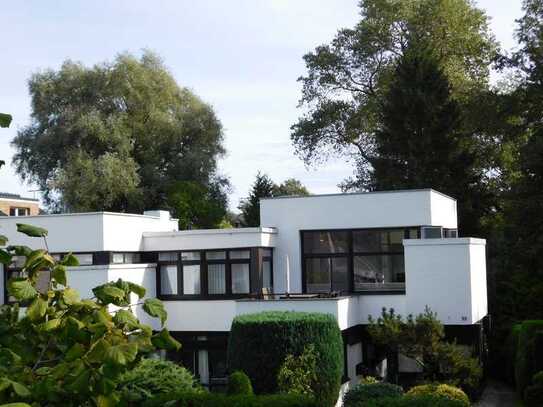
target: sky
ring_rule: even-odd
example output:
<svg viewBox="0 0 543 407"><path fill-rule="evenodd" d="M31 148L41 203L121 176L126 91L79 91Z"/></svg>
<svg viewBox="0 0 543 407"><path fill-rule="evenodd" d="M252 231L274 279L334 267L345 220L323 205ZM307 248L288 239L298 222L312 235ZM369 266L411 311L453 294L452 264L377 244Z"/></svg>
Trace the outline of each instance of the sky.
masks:
<svg viewBox="0 0 543 407"><path fill-rule="evenodd" d="M49 68L58 69L66 58L89 65L113 59L120 52L141 53L141 49L151 49L159 54L179 84L191 89L214 108L223 125L227 154L219 163L221 173L230 178L233 187L229 206L235 210L241 197L245 197L259 169L277 182L293 177L302 181L312 193L338 193L338 184L352 173L352 166L340 159L334 159L316 168L307 168L295 154L290 141L290 126L296 122L301 112L297 107L301 88L296 79L306 72L302 56L317 46L330 41L338 29L353 26L359 20L357 0L183 0L161 1L127 0L60 1L14 0L2 3L0 83L0 111L12 114L14 118L10 129L0 129L0 158L8 163L0 171L0 191L36 197L35 186L22 183L11 166L12 149L9 143L20 128L28 124L30 119L30 98L26 82L31 74ZM504 49L515 47L514 36L515 20L521 16L521 0L479 0L475 2L491 16L491 28Z"/></svg>

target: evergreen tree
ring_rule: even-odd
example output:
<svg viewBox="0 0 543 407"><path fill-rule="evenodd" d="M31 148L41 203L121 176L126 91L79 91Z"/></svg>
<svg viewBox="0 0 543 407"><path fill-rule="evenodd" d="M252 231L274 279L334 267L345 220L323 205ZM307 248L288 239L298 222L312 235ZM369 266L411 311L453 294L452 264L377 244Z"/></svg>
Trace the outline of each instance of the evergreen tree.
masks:
<svg viewBox="0 0 543 407"><path fill-rule="evenodd" d="M252 186L249 196L240 202L238 209L240 209L242 217L242 225L248 227L255 227L260 226L260 199L265 198L272 197L274 191L275 185L271 179L266 174L262 174L259 172L256 177L256 179Z"/></svg>
<svg viewBox="0 0 543 407"><path fill-rule="evenodd" d="M475 155L472 149L472 137L461 130L461 110L458 104L452 97L450 84L438 60L429 47L423 42L412 40L398 63L390 86L384 98L380 120L382 124L376 135L375 153L370 160L374 170L372 174L372 188L378 190L432 188L450 195L458 200L459 210L459 227L463 234L476 233L484 199L480 192L485 189L480 185L481 175L475 167Z"/></svg>

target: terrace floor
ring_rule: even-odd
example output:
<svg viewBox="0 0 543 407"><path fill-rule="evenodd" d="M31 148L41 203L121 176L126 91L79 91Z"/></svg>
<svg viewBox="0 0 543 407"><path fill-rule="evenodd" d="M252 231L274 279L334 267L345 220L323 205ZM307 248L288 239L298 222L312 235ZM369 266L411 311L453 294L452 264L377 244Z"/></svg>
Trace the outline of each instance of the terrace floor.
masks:
<svg viewBox="0 0 543 407"><path fill-rule="evenodd" d="M474 407L515 407L520 405L515 390L506 384L490 380L487 385L484 391L481 400Z"/></svg>

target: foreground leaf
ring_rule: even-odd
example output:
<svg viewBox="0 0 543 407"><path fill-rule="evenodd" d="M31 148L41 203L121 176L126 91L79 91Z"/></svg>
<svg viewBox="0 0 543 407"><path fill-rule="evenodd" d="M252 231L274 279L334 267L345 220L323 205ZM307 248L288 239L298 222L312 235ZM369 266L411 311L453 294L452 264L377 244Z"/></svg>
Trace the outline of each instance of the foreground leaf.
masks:
<svg viewBox="0 0 543 407"><path fill-rule="evenodd" d="M12 120L12 116L9 114L4 113L0 113L0 127L3 128L8 128L10 125Z"/></svg>
<svg viewBox="0 0 543 407"><path fill-rule="evenodd" d="M30 299L34 298L38 294L36 290L32 284L28 279L24 278L18 278L9 280L8 285L8 290L9 294L16 298L16 299L21 301Z"/></svg>
<svg viewBox="0 0 543 407"><path fill-rule="evenodd" d="M31 225L19 223L17 223L17 231L31 237L44 237L48 235L48 231L46 229L39 227Z"/></svg>
<svg viewBox="0 0 543 407"><path fill-rule="evenodd" d="M44 300L38 296L30 305L27 310L26 314L32 321L36 321L44 317L46 313L48 305L48 302Z"/></svg>
<svg viewBox="0 0 543 407"><path fill-rule="evenodd" d="M181 347L181 343L180 343L171 336L167 329L164 329L157 334L156 334L151 338L153 345L161 349L178 351Z"/></svg>
<svg viewBox="0 0 543 407"><path fill-rule="evenodd" d="M67 283L66 270L66 266L65 266L61 264L58 264L53 268L52 273L52 278L58 283L66 287Z"/></svg>
<svg viewBox="0 0 543 407"><path fill-rule="evenodd" d="M135 360L138 350L137 344L133 343L127 343L129 344L124 344L112 346L106 351L106 359L117 365L125 365Z"/></svg>
<svg viewBox="0 0 543 407"><path fill-rule="evenodd" d="M153 298L145 300L143 306L143 310L151 316L160 318L161 324L163 325L167 318L167 313L162 302L159 299Z"/></svg>

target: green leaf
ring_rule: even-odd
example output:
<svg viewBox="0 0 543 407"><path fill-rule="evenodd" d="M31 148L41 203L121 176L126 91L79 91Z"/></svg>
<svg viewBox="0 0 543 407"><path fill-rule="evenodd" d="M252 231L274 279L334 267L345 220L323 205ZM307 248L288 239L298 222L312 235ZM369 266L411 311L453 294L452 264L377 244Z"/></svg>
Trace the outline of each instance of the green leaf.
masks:
<svg viewBox="0 0 543 407"><path fill-rule="evenodd" d="M9 239L5 236L4 235L0 235L0 246L5 246L7 244L8 240Z"/></svg>
<svg viewBox="0 0 543 407"><path fill-rule="evenodd" d="M26 314L32 321L36 321L44 317L46 313L48 305L48 302L44 300L38 296L30 305L27 310Z"/></svg>
<svg viewBox="0 0 543 407"><path fill-rule="evenodd" d="M107 341L103 339L99 339L99 340L95 342L92 346L90 350L87 354L87 360L91 363L102 363L106 356L107 351L111 346Z"/></svg>
<svg viewBox="0 0 543 407"><path fill-rule="evenodd" d="M3 128L8 128L10 125L12 120L12 116L10 114L0 113L0 127Z"/></svg>
<svg viewBox="0 0 543 407"><path fill-rule="evenodd" d="M79 343L76 343L67 351L65 357L66 361L72 361L81 358L85 353L85 349L83 345Z"/></svg>
<svg viewBox="0 0 543 407"><path fill-rule="evenodd" d="M48 332L56 329L60 326L61 320L57 318L56 319L52 319L40 325L40 329L43 331Z"/></svg>
<svg viewBox="0 0 543 407"><path fill-rule="evenodd" d="M130 291L136 294L139 298L143 298L145 296L146 290L143 286L133 283L129 282L128 283Z"/></svg>
<svg viewBox="0 0 543 407"><path fill-rule="evenodd" d="M5 265L9 265L12 261L12 257L10 254L3 250L0 250L0 263Z"/></svg>
<svg viewBox="0 0 543 407"><path fill-rule="evenodd" d="M67 385L68 389L76 393L85 394L89 391L89 383L91 371L89 369L85 369L77 375L73 381Z"/></svg>
<svg viewBox="0 0 543 407"><path fill-rule="evenodd" d="M29 397L31 394L30 390L24 385L14 381L11 381L11 383L13 390L18 396L23 397Z"/></svg>
<svg viewBox="0 0 543 407"><path fill-rule="evenodd" d="M125 365L135 360L138 350L137 344L133 343L124 344L112 346L106 351L106 359L111 362L118 365Z"/></svg>
<svg viewBox="0 0 543 407"><path fill-rule="evenodd" d="M144 311L151 316L160 318L161 324L163 325L167 318L167 313L164 307L162 302L158 299L154 298L150 298L145 300L143 307Z"/></svg>
<svg viewBox="0 0 543 407"><path fill-rule="evenodd" d="M71 253L65 255L59 263L60 264L68 267L72 267L79 266L79 262L77 258Z"/></svg>
<svg viewBox="0 0 543 407"><path fill-rule="evenodd" d="M0 379L0 392L2 392L7 389L11 386L11 381L8 379L4 377L3 377L1 378Z"/></svg>
<svg viewBox="0 0 543 407"><path fill-rule="evenodd" d="M47 236L48 233L46 229L26 224L17 223L17 231L31 237L43 237Z"/></svg>
<svg viewBox="0 0 543 407"><path fill-rule="evenodd" d="M37 294L36 290L28 279L24 278L15 278L9 280L8 285L8 292L14 297L18 300L26 300L34 298Z"/></svg>
<svg viewBox="0 0 543 407"><path fill-rule="evenodd" d="M172 337L166 328L165 328L157 334L156 334L151 338L153 345L160 349L171 350L178 351L181 347L181 343L180 343Z"/></svg>
<svg viewBox="0 0 543 407"><path fill-rule="evenodd" d="M66 287L67 283L66 270L66 266L65 266L61 264L58 264L53 268L52 273L52 278L58 283Z"/></svg>
<svg viewBox="0 0 543 407"><path fill-rule="evenodd" d="M95 296L104 304L118 304L126 298L126 293L121 289L111 285L110 283L104 285L96 287L92 290Z"/></svg>
<svg viewBox="0 0 543 407"><path fill-rule="evenodd" d="M41 376L46 376L50 374L52 370L50 367L42 367L40 368L39 368L35 371L36 375Z"/></svg>
<svg viewBox="0 0 543 407"><path fill-rule="evenodd" d="M108 394L107 396L103 395L99 395L96 400L96 403L97 407L114 407L119 405L120 399L117 395L113 394Z"/></svg>
<svg viewBox="0 0 543 407"><path fill-rule="evenodd" d="M33 250L26 246L20 245L11 245L6 248L9 252L13 252L16 256L29 257Z"/></svg>
<svg viewBox="0 0 543 407"><path fill-rule="evenodd" d="M80 301L80 297L78 291L72 288L65 288L62 293L62 297L64 301L67 305L72 305Z"/></svg>
<svg viewBox="0 0 543 407"><path fill-rule="evenodd" d="M26 403L22 403L18 402L17 403L13 403L5 404L1 405L0 407L33 407Z"/></svg>
<svg viewBox="0 0 543 407"><path fill-rule="evenodd" d="M113 320L116 324L121 326L125 326L129 329L133 329L138 327L139 326L139 322L132 312L125 310L121 309L116 312L113 318Z"/></svg>

